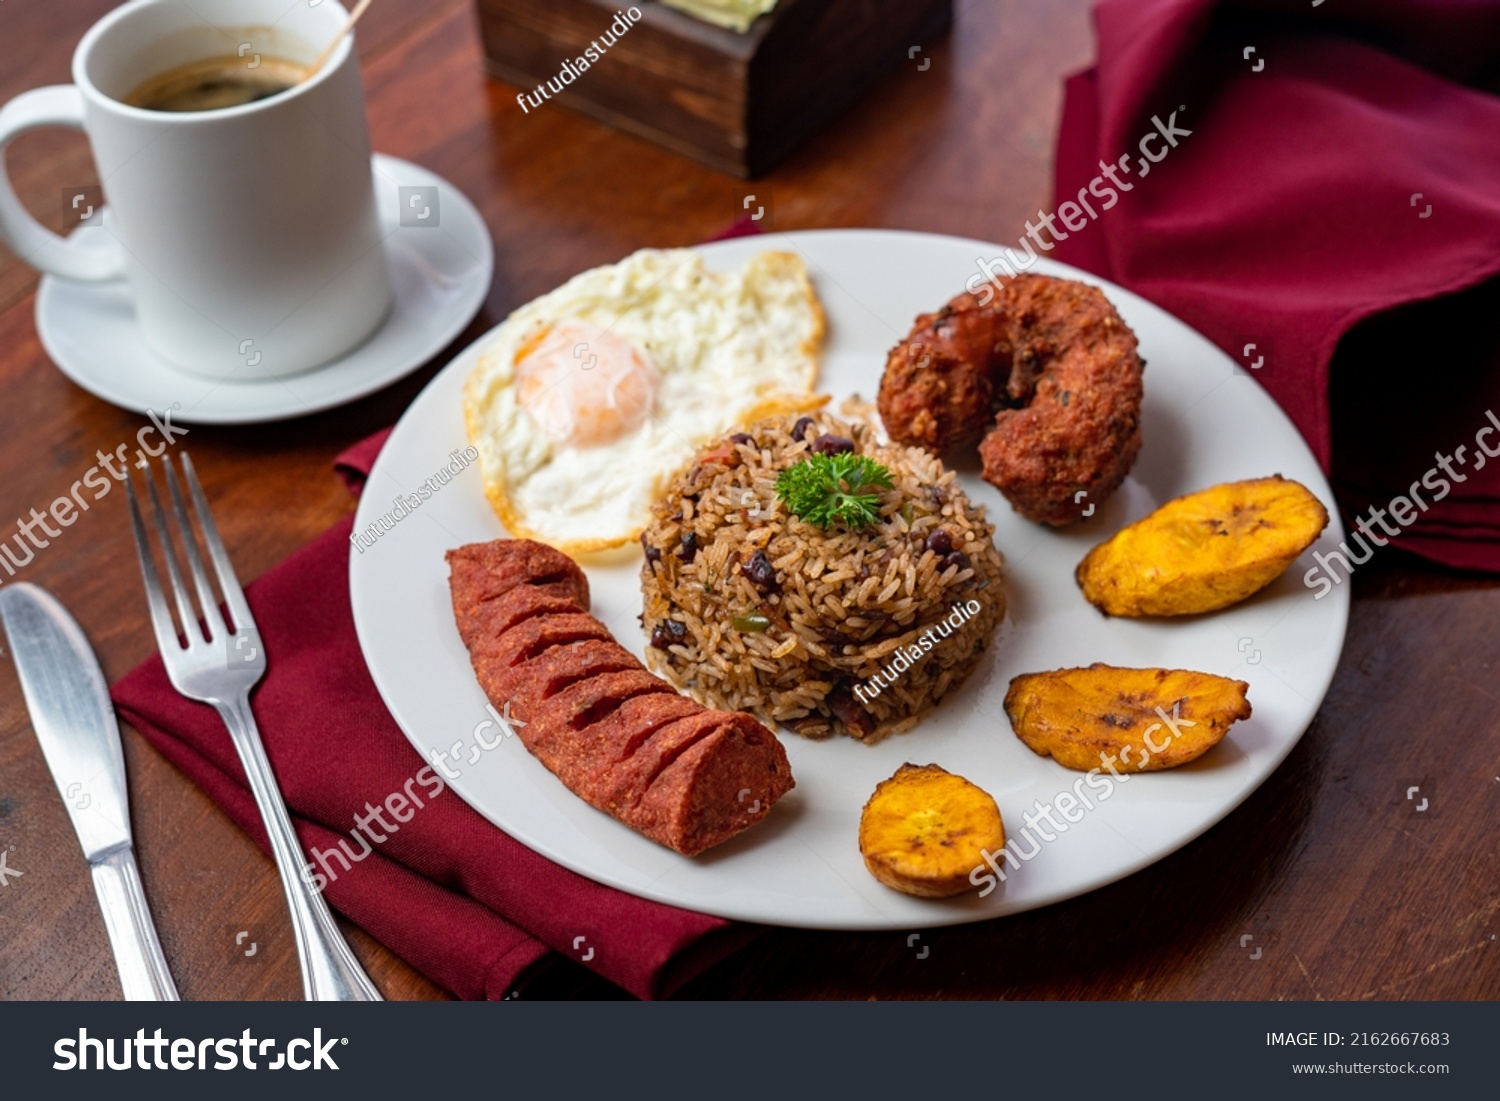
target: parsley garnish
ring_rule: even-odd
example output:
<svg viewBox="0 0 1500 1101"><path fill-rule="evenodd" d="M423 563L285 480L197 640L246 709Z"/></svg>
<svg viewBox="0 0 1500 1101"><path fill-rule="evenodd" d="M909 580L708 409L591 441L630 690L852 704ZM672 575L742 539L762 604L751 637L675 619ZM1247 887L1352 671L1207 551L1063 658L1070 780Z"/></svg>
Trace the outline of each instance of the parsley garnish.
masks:
<svg viewBox="0 0 1500 1101"><path fill-rule="evenodd" d="M826 530L836 519L855 529L862 528L874 522L879 516L879 489L893 489L893 482L888 469L866 456L847 452L833 455L813 455L782 471L775 482L777 495L793 513L810 523Z"/></svg>

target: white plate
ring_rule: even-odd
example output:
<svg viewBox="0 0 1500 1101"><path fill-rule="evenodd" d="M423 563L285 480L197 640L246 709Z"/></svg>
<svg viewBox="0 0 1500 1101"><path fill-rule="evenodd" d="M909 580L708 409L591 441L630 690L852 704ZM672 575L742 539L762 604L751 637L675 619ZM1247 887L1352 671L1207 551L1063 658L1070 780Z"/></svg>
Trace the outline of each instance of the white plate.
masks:
<svg viewBox="0 0 1500 1101"><path fill-rule="evenodd" d="M270 378L245 377L221 381L192 375L163 360L142 340L127 282L85 283L48 276L42 280L36 303L36 325L47 354L71 380L100 398L136 412L172 408L175 421L198 424L246 424L289 419L326 410L366 396L413 371L445 347L473 318L486 296L493 272L493 245L483 218L461 192L431 171L397 158L376 154L372 159L378 206L392 276L394 303L390 316L374 335L339 360L299 375ZM437 186L440 223L434 227L401 227L399 187Z"/></svg>
<svg viewBox="0 0 1500 1101"><path fill-rule="evenodd" d="M847 739L815 743L782 732L798 785L761 824L706 855L690 860L661 848L574 797L512 737L485 751L474 736L486 706L451 618L444 551L505 534L482 496L478 467L472 465L362 553L351 553L351 594L359 640L383 699L423 757L446 750L454 789L489 820L531 848L586 876L637 895L728 918L821 929L907 929L974 921L1042 906L1109 884L1166 856L1222 819L1274 771L1311 722L1333 676L1346 629L1348 585L1319 600L1301 582L1312 552L1258 597L1225 612L1176 623L1106 619L1084 601L1072 577L1074 566L1092 545L1171 498L1221 482L1277 473L1302 481L1334 511L1329 486L1297 431L1261 388L1202 336L1136 295L1063 265L1043 262L1034 270L1100 284L1139 337L1147 367L1143 451L1126 485L1089 520L1060 533L1021 521L993 488L969 474L963 484L997 523L996 543L1007 558L1008 620L993 651L966 684L916 730L869 747ZM1092 663L1184 667L1246 679L1255 714L1202 760L1173 772L1132 775L1061 834L1042 824L1053 837L988 897L929 902L901 895L877 883L864 868L856 841L859 812L876 785L905 762L941 764L994 794L1010 836L1018 836L1035 801L1050 802L1082 777L1028 750L1013 734L1001 705L1008 682L1015 674ZM711 268L726 269L765 249L794 249L806 259L830 321L820 388L837 396L875 393L888 348L906 334L915 316L948 300L999 246L975 241L889 231L815 231L733 240L701 248ZM466 446L459 392L484 343L481 339L435 378L401 419L375 467L355 519L359 531ZM637 549L612 562L587 564L595 611L627 648L642 654ZM1334 547L1343 534L1336 517L1315 550Z"/></svg>

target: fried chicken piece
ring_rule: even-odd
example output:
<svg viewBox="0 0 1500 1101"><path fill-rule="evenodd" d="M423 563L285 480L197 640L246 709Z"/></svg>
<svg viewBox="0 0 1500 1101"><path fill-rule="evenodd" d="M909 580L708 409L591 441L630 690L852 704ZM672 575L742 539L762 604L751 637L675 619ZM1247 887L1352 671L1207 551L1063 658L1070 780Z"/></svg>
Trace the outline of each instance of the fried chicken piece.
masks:
<svg viewBox="0 0 1500 1101"><path fill-rule="evenodd" d="M1071 524L1117 489L1139 454L1143 367L1134 335L1099 289L1075 281L1023 274L1005 282L993 302L982 307L972 294L961 294L936 313L919 316L909 337L889 353L877 404L888 433L898 442L918 445L941 456L979 441L985 475L1027 519L1055 526Z"/></svg>
<svg viewBox="0 0 1500 1101"><path fill-rule="evenodd" d="M974 296L965 292L936 312L919 316L909 336L890 351L876 404L888 432L896 442L919 445L939 456L977 443L989 428L998 407L996 379L1002 384L1009 374L1011 350L1005 316L997 306L979 306Z"/></svg>
<svg viewBox="0 0 1500 1101"><path fill-rule="evenodd" d="M1014 351L1006 393L1022 407L1002 409L980 447L984 478L1001 490L1016 510L1032 521L1062 527L1079 519L1090 504L1099 505L1119 487L1133 465L1141 447L1142 362L1137 352L1137 339L1100 290L1078 282L1023 275L1009 282L1006 298Z"/></svg>

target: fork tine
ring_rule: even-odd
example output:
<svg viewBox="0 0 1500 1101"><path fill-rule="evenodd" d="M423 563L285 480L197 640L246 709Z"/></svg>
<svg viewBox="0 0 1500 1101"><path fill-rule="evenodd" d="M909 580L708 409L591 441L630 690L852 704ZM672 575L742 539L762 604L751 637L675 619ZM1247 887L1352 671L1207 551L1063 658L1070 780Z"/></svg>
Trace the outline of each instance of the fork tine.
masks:
<svg viewBox="0 0 1500 1101"><path fill-rule="evenodd" d="M210 641L221 639L226 635L226 627L218 608L218 603L203 566L192 525L187 514L170 455L164 458L165 478L177 523L179 536L185 551L188 565L208 629Z"/></svg>
<svg viewBox="0 0 1500 1101"><path fill-rule="evenodd" d="M134 479L127 470L126 487L134 539L143 577L154 633L163 656L181 650L182 646L166 602L151 552L134 485Z"/></svg>
<svg viewBox="0 0 1500 1101"><path fill-rule="evenodd" d="M237 631L256 630L254 620L244 595L189 456L184 452L181 457L185 481L202 529L204 541L214 565L217 578Z"/></svg>
<svg viewBox="0 0 1500 1101"><path fill-rule="evenodd" d="M180 572L170 533L170 528L155 483L148 468L145 475L155 529L159 541L186 643L189 648L204 641L203 631ZM191 532L187 532L187 538L191 539Z"/></svg>

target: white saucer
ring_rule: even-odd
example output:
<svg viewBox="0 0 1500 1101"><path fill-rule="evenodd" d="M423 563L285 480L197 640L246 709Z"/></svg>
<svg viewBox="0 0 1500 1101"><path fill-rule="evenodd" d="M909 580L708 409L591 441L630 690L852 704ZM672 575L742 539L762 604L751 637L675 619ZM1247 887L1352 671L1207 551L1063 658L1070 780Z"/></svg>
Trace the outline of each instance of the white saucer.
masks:
<svg viewBox="0 0 1500 1101"><path fill-rule="evenodd" d="M127 282L85 283L48 276L42 279L36 303L36 325L46 353L72 381L104 400L134 411L173 409L176 421L200 424L245 424L289 419L325 410L367 395L414 371L453 340L476 314L488 291L493 271L493 242L481 215L461 192L428 169L379 153L371 159L394 291L394 308L381 329L343 358L303 374L280 378L248 377L218 380L191 375L158 357L145 343L138 329ZM437 187L439 225L402 227L399 187Z"/></svg>

